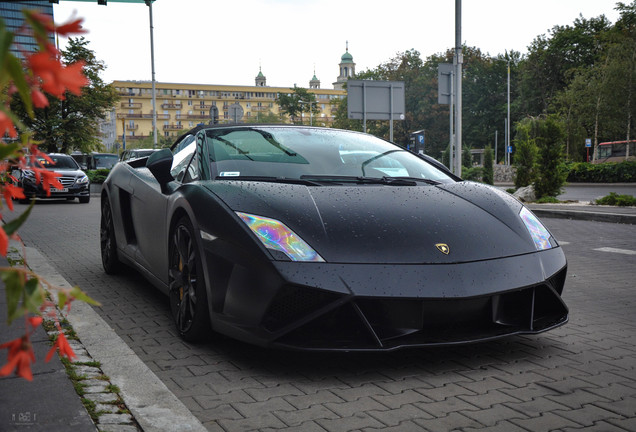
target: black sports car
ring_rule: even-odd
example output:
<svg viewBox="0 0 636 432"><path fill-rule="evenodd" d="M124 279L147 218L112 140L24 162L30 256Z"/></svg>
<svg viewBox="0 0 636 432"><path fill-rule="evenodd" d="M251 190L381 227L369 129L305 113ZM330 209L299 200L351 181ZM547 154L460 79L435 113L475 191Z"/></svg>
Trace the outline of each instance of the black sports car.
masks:
<svg viewBox="0 0 636 432"><path fill-rule="evenodd" d="M543 332L568 322L568 310L561 298L567 265L563 252L551 234L530 211L510 195L495 188L458 179L436 161L366 134L340 130L284 125L200 126L180 137L172 147L114 167L102 188L101 249L105 272L115 273L123 263L136 268L169 297L178 332L187 340L198 340L212 330L254 344L306 350L390 350L410 346L454 344L488 340L510 335Z"/></svg>

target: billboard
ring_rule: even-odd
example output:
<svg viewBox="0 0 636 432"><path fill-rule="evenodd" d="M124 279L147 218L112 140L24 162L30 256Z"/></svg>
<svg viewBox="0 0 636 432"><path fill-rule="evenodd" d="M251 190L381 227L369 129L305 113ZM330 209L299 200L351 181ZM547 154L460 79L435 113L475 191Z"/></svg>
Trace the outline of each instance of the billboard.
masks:
<svg viewBox="0 0 636 432"><path fill-rule="evenodd" d="M385 120L403 120L405 112L405 97L404 82L394 81L354 80L347 80L348 114L348 119Z"/></svg>

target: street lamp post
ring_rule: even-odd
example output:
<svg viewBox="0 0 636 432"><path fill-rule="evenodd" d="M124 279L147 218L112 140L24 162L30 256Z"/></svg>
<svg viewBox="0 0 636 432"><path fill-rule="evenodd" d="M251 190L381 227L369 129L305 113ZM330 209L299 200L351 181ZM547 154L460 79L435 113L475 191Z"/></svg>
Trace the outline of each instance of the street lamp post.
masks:
<svg viewBox="0 0 636 432"><path fill-rule="evenodd" d="M310 126L313 126L313 110L315 102L311 102L303 101L299 100L298 103L302 105L309 105L310 121ZM301 117L302 119L302 114Z"/></svg>
<svg viewBox="0 0 636 432"><path fill-rule="evenodd" d="M151 51L151 67L152 89L152 102L153 116L152 120L153 136L153 148L157 148L157 121L156 98L156 89L154 57L154 44L153 29L153 25L152 2L155 0L145 0L145 4L149 7L150 35Z"/></svg>

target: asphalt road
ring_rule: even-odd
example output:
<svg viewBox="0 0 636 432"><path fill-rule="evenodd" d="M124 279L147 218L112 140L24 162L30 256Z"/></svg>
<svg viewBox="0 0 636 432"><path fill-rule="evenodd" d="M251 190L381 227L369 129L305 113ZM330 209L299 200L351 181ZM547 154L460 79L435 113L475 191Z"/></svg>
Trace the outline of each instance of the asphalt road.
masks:
<svg viewBox="0 0 636 432"><path fill-rule="evenodd" d="M636 244L636 226L555 219L543 220L562 243L570 265L564 296L572 314L569 324L547 333L461 347L408 350L385 354L307 354L259 349L221 337L214 337L204 344L192 345L180 341L173 328L167 299L132 271L120 276L108 276L102 271L99 247L99 200L94 197L90 204L71 202L38 202L20 234L27 245L38 249L69 283L78 285L103 304L95 310L210 431L264 430L340 431L353 430L403 430L574 431L636 431ZM17 204L18 212L27 208ZM7 221L13 217L5 211Z"/></svg>

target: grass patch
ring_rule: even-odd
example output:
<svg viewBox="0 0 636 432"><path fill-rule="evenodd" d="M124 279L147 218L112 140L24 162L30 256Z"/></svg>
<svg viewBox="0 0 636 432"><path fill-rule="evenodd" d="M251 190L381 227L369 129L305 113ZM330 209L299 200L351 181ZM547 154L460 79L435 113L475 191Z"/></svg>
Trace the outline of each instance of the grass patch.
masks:
<svg viewBox="0 0 636 432"><path fill-rule="evenodd" d="M612 191L610 194L595 201L598 205L624 206L636 206L636 197L629 195L624 194L620 195Z"/></svg>
<svg viewBox="0 0 636 432"><path fill-rule="evenodd" d="M560 203L563 202L554 197L550 196L544 196L535 201L537 203Z"/></svg>
<svg viewBox="0 0 636 432"><path fill-rule="evenodd" d="M510 194L514 194L515 193L517 189L515 188L507 188L506 191L507 192Z"/></svg>
<svg viewBox="0 0 636 432"><path fill-rule="evenodd" d="M112 384L108 384L106 387L106 391L111 393L115 393L119 394L120 393L120 389L116 385Z"/></svg>

